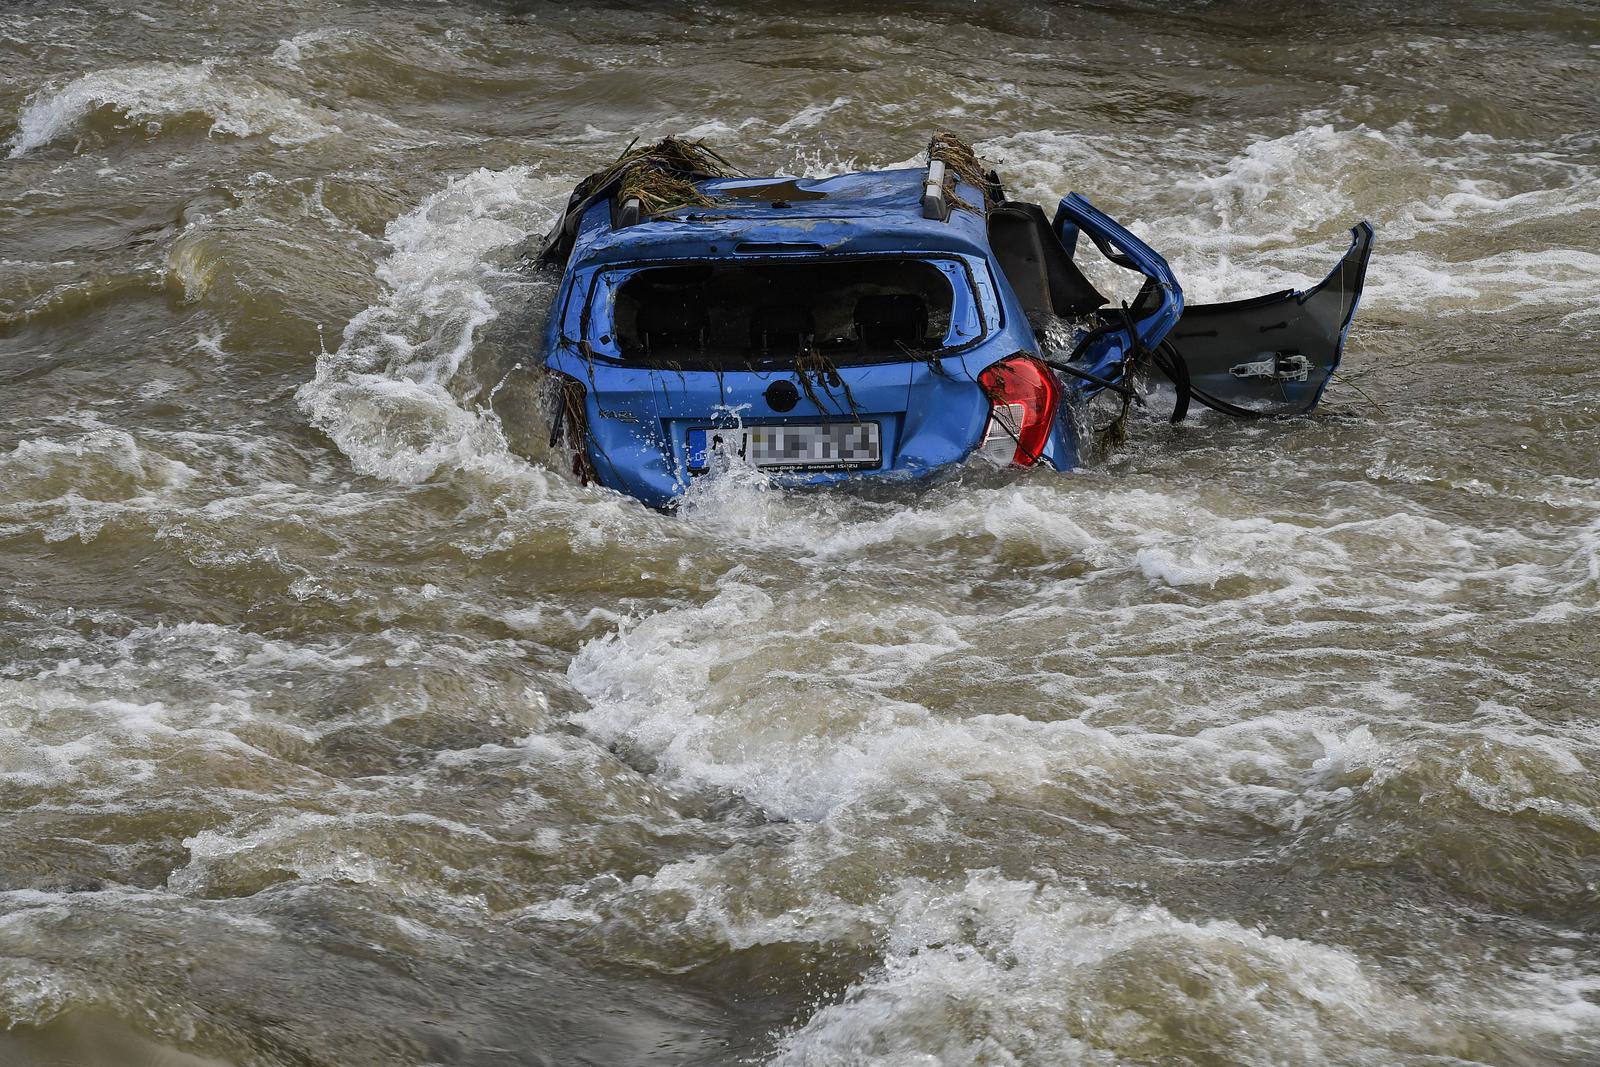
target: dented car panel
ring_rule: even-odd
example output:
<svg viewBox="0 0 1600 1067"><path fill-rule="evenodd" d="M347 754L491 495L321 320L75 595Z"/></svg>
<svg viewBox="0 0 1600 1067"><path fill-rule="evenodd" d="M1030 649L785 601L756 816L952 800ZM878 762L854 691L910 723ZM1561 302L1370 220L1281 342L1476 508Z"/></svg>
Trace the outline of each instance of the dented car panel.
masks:
<svg viewBox="0 0 1600 1067"><path fill-rule="evenodd" d="M579 185L540 256L565 270L547 327L545 367L563 383L552 418L552 441L565 440L579 474L664 508L720 462L750 462L782 485L829 485L855 481L923 478L979 454L1018 465L1070 470L1079 464L1085 429L1075 424L1076 403L1109 392L1138 403L1134 372L1147 364L1182 378L1179 362L1194 361L1193 396L1222 410L1232 400L1265 413L1310 409L1336 362L1365 269L1371 231L1321 287L1186 311L1181 287L1161 255L1077 193L1064 197L1050 222L1036 205L1007 201L993 172L985 177L936 138L929 167L865 172L820 179L722 177L690 143L669 141L634 153ZM1074 262L1086 243L1114 264L1141 276L1142 288L1133 303L1112 308ZM1046 345L1047 336L1070 338L1070 352Z"/></svg>
<svg viewBox="0 0 1600 1067"><path fill-rule="evenodd" d="M1290 290L1244 300L1187 307L1173 332L1172 343L1185 359L1192 388L1226 403L1263 415L1293 415L1306 413L1316 405L1341 360L1345 339L1357 308L1374 238L1373 228L1365 221L1353 228L1350 248L1324 280L1306 291Z"/></svg>

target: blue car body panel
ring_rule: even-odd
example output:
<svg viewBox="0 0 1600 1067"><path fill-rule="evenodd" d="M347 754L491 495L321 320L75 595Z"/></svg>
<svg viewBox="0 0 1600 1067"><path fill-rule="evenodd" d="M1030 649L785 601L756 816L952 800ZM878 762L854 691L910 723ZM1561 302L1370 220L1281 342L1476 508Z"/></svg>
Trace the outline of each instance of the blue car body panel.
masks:
<svg viewBox="0 0 1600 1067"><path fill-rule="evenodd" d="M1040 341L991 244L986 213L990 192L962 182L953 187L958 203L943 219L924 212L925 170L906 168L822 178L707 179L695 185L714 206L676 209L632 224L617 225L614 204L603 200L587 205L576 224L562 282L548 322L546 366L582 387L583 463L597 480L657 507L671 506L706 465L701 455L712 440L765 427L875 422L881 454L875 464L771 470L772 477L783 484L826 485L869 478L919 478L965 459L984 443L992 402L978 378L995 362L1020 354L1039 354ZM666 266L710 270L722 265L861 264L877 257L939 271L951 289L947 334L937 350L837 361L816 374L771 359L716 366L641 364L624 351L617 299L630 280ZM1075 193L1062 200L1051 230L1069 256L1084 235L1115 262L1149 279L1133 313L1080 332L1081 342L1056 378L1062 391L1089 397L1110 385L1122 391L1133 357L1162 343L1184 314L1182 289L1161 255ZM1060 403L1038 462L1069 471L1080 459L1069 403ZM766 397L778 380L799 383L788 407L776 407Z"/></svg>
<svg viewBox="0 0 1600 1067"><path fill-rule="evenodd" d="M1144 348L1156 348L1175 325L1182 314L1184 303L1181 287L1164 258L1114 220L1097 209L1080 194L1073 193L1062 199L1058 210L1057 227L1065 246L1074 241L1077 232L1086 233L1104 251L1109 247L1113 254L1120 252L1141 273L1155 284L1159 297L1157 309L1136 320L1135 326ZM1073 231L1069 238L1067 227Z"/></svg>

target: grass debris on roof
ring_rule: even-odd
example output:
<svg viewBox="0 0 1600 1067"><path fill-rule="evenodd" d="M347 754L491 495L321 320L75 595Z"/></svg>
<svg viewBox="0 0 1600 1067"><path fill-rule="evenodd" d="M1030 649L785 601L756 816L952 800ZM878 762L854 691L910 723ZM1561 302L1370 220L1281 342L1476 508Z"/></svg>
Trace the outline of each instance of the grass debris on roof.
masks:
<svg viewBox="0 0 1600 1067"><path fill-rule="evenodd" d="M696 188L695 181L733 176L738 173L722 155L700 141L669 136L653 144L629 147L609 168L594 175L596 190L617 182L615 198L620 202L637 198L643 214L655 215L689 206L708 207L715 203Z"/></svg>
<svg viewBox="0 0 1600 1067"><path fill-rule="evenodd" d="M987 198L995 184L990 176L992 169L987 167L969 144L951 131L940 131L931 138L927 151L930 162L944 162L946 171L944 182L948 201L952 206L971 211L978 210L956 193L956 182L963 182L982 190Z"/></svg>
<svg viewBox="0 0 1600 1067"><path fill-rule="evenodd" d="M648 217L685 207L708 207L714 203L694 186L697 181L740 175L723 156L700 141L669 136L655 143L639 146L636 140L609 166L586 177L575 187L560 218L545 237L537 254L538 262L545 265L564 265L574 245L579 221L587 207L603 199L615 197L619 204L629 199L638 199L642 215Z"/></svg>

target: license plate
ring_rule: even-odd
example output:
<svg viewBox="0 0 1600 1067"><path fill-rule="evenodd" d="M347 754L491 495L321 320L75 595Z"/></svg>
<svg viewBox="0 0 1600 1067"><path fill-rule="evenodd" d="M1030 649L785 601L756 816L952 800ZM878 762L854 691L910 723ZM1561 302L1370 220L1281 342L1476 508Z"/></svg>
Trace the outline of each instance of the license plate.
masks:
<svg viewBox="0 0 1600 1067"><path fill-rule="evenodd" d="M881 466L881 429L877 422L841 422L825 424L784 424L738 428L695 428L687 431L687 465L691 473L700 473L708 469L712 452L717 449L740 456L757 467L788 469L856 469L875 468Z"/></svg>

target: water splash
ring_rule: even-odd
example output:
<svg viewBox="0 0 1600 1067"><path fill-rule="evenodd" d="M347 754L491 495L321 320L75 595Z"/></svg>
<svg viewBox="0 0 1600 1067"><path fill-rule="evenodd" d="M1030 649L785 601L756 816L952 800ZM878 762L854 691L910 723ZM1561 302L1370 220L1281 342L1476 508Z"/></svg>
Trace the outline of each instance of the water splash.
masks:
<svg viewBox="0 0 1600 1067"><path fill-rule="evenodd" d="M492 375L462 374L485 327L500 315L500 301L528 301L538 286L513 270L513 253L531 235L547 225L562 184L537 178L529 167L501 171L480 170L456 179L388 226L386 237L393 250L376 271L389 290L384 300L359 314L346 326L338 349L318 355L316 376L297 392L302 410L335 441L359 472L399 482L422 482L445 470L473 471L495 478L526 476L533 469L514 455L494 414L468 398Z"/></svg>

